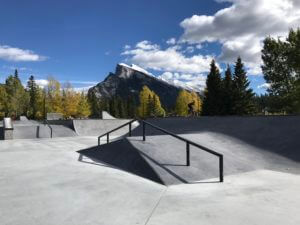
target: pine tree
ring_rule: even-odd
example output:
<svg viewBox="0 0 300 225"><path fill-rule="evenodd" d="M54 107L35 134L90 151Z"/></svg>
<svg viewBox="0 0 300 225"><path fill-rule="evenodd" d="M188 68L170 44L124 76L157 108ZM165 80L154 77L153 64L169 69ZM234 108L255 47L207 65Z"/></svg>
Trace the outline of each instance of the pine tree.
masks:
<svg viewBox="0 0 300 225"><path fill-rule="evenodd" d="M34 119L36 118L36 114L38 110L38 104L37 106L38 96L38 87L34 79L34 77L35 76L31 75L27 83L27 88L30 98L29 105L29 109L30 117Z"/></svg>
<svg viewBox="0 0 300 225"><path fill-rule="evenodd" d="M202 112L203 115L210 115L208 116L221 115L222 113L222 104L221 106L222 100L222 91L221 76L219 71L214 60L212 60L211 65L210 72L207 77L206 84L206 89L204 94L204 98Z"/></svg>
<svg viewBox="0 0 300 225"><path fill-rule="evenodd" d="M233 83L231 70L229 65L227 65L227 68L225 72L225 76L222 82L223 82L223 86L222 84L223 90L223 115L232 115L233 113L233 108L232 110L233 104Z"/></svg>
<svg viewBox="0 0 300 225"><path fill-rule="evenodd" d="M233 114L239 115L243 115L252 114L254 111L254 104L253 99L254 95L252 89L249 88L250 81L249 83L244 66L240 57L238 57L237 61L236 61L234 74L233 83L234 94L233 97Z"/></svg>
<svg viewBox="0 0 300 225"><path fill-rule="evenodd" d="M135 97L133 96L129 96L127 99L127 112L128 118L135 118L136 116L136 104Z"/></svg>
<svg viewBox="0 0 300 225"><path fill-rule="evenodd" d="M6 85L5 85L7 96L7 115L9 116L18 117L23 114L24 115L28 114L27 113L27 109L29 104L29 98L28 94L25 90L19 78L17 69L16 71L15 69L15 75L13 76L9 76L6 80Z"/></svg>

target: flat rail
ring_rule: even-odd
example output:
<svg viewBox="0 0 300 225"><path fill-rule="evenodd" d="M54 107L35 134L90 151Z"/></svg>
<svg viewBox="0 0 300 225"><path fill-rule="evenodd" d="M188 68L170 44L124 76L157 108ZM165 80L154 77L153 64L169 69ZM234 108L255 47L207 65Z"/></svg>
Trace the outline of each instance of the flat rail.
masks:
<svg viewBox="0 0 300 225"><path fill-rule="evenodd" d="M99 136L98 139L98 145L100 145L100 138L106 136L107 138L107 142L108 144L110 140L109 137L110 133L114 132L115 131L128 125L129 127L129 137L131 136L132 128L132 123L136 121L138 121L142 123L143 138L143 141L146 141L146 126L149 126L164 133L169 135L182 141L186 143L186 166L190 166L190 146L193 146L198 148L213 155L218 157L219 161L219 181L222 182L224 181L224 164L223 155L206 147L196 143L192 141L182 137L176 134L166 130L162 128L152 124L144 120L140 120L134 119L130 121L106 133Z"/></svg>

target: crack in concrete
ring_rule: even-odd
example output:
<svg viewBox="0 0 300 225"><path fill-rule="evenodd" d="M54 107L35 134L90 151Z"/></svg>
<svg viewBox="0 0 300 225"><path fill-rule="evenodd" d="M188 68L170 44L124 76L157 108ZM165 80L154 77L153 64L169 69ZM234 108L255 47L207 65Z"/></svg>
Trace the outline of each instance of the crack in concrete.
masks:
<svg viewBox="0 0 300 225"><path fill-rule="evenodd" d="M165 187L167 188L163 191L162 192L158 200L158 201L152 210L150 214L146 220L144 225L147 225L150 220L150 219L156 210L162 198L165 194L168 189L168 187Z"/></svg>

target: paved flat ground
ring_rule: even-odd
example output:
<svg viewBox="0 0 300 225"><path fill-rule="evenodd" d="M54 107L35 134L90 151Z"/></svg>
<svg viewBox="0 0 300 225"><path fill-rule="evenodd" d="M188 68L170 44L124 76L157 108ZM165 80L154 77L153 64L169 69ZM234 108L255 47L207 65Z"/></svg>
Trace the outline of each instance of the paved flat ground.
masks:
<svg viewBox="0 0 300 225"><path fill-rule="evenodd" d="M0 141L0 217L1 225L90 225L133 225L138 224L165 225L228 224L232 225L275 224L296 225L300 224L300 197L299 193L300 181L300 175L268 170L257 170L225 176L225 183L214 183L215 179L202 181L204 183L190 184L182 184L167 187L118 169L105 166L86 157L80 158L77 151L97 145L96 137L70 137L66 138L23 140Z"/></svg>

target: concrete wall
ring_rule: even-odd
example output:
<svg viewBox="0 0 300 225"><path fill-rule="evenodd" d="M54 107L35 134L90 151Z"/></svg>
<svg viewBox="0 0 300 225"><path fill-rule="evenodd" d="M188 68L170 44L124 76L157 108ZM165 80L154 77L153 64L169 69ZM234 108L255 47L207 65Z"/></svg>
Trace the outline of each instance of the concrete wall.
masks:
<svg viewBox="0 0 300 225"><path fill-rule="evenodd" d="M73 120L73 122L74 128L77 134L81 136L98 136L116 128L130 121L131 120L125 119L108 119L104 120L100 119L89 119L85 120ZM127 134L129 130L129 126L125 126L125 127L118 130L111 134L111 135L115 135L117 136ZM131 128L133 128L139 124L134 124L136 125Z"/></svg>

